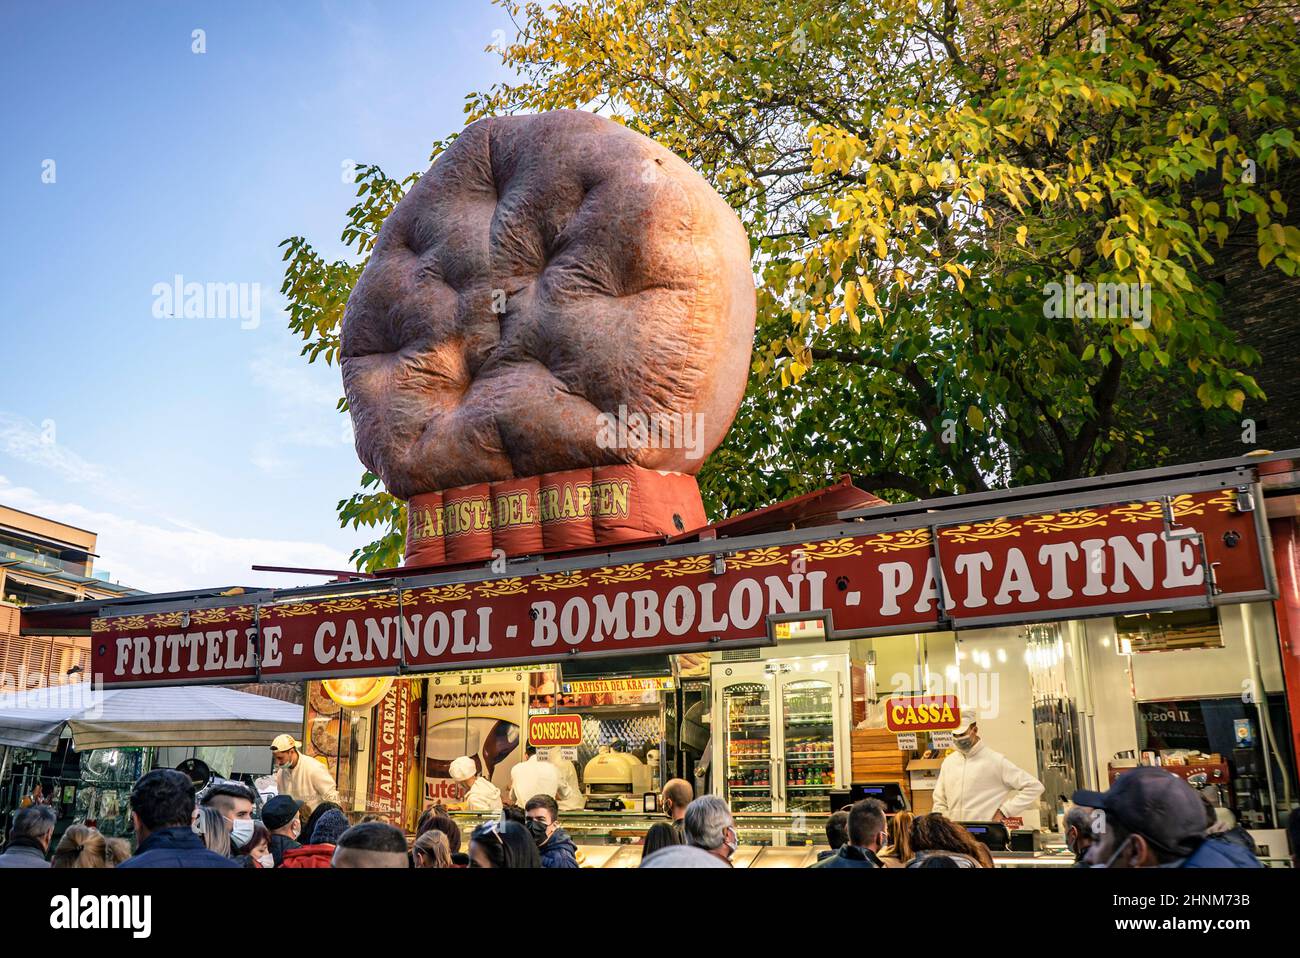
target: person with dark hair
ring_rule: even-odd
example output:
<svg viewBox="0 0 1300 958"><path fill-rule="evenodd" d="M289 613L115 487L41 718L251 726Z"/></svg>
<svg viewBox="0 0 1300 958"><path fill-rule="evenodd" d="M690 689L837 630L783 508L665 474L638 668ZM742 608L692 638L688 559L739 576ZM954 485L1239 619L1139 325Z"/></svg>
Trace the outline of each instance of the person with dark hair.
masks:
<svg viewBox="0 0 1300 958"><path fill-rule="evenodd" d="M558 800L565 800L571 797L570 786L564 781L559 768L551 762L549 750L539 751L531 742L525 748L527 758L510 769L511 791L515 805L523 805L533 796L542 794Z"/></svg>
<svg viewBox="0 0 1300 958"><path fill-rule="evenodd" d="M910 811L901 811L894 814L889 822L890 838L889 844L879 854L880 861L887 867L894 868L906 866L913 858L910 838L913 815Z"/></svg>
<svg viewBox="0 0 1300 958"><path fill-rule="evenodd" d="M156 769L141 777L135 784L130 797L131 817L137 840L136 853L117 868L239 868L239 863L206 849L201 839L192 829L194 798L193 784L188 776L173 769Z"/></svg>
<svg viewBox="0 0 1300 958"><path fill-rule="evenodd" d="M938 856L945 856L951 858L955 866L961 868L993 867L991 855L983 844L979 842L962 826L939 813L932 813L918 817L913 820L910 839L914 859L905 866L910 868L929 867L948 867L926 864L929 859Z"/></svg>
<svg viewBox="0 0 1300 958"><path fill-rule="evenodd" d="M877 854L887 839L885 806L877 799L867 798L853 804L848 813L848 841L833 855L815 863L812 867L821 868L884 868Z"/></svg>
<svg viewBox="0 0 1300 958"><path fill-rule="evenodd" d="M526 828L512 821L490 820L476 827L471 834L469 844L469 868L542 868L541 861L537 845Z"/></svg>
<svg viewBox="0 0 1300 958"><path fill-rule="evenodd" d="M297 839L302 833L302 820L299 814L304 802L287 795L277 795L268 801L263 810L262 821L270 833L270 849L276 866L281 865L287 850L299 848L301 844Z"/></svg>
<svg viewBox="0 0 1300 958"><path fill-rule="evenodd" d="M440 831L447 836L450 853L454 856L460 852L462 841L461 831L458 825L446 812L445 808L438 806L432 806L423 813L417 825L416 834L417 838L426 831L433 829Z"/></svg>
<svg viewBox="0 0 1300 958"><path fill-rule="evenodd" d="M35 804L20 809L15 815L9 840L0 856L0 869L34 868L47 869L51 865L46 859L56 821L56 813L49 805Z"/></svg>
<svg viewBox="0 0 1300 958"><path fill-rule="evenodd" d="M510 804L504 804L501 810L501 820L513 822L522 826L526 827L527 818L527 814L521 806Z"/></svg>
<svg viewBox="0 0 1300 958"><path fill-rule="evenodd" d="M347 816L337 807L333 809L328 809L317 820L308 843L288 849L284 853L280 867L289 868L330 868L336 846L340 837L350 826Z"/></svg>
<svg viewBox="0 0 1300 958"><path fill-rule="evenodd" d="M671 823L659 822L650 826L643 841L642 861L661 849L669 846L685 844L683 838Z"/></svg>
<svg viewBox="0 0 1300 958"><path fill-rule="evenodd" d="M416 835L417 839L426 831L435 829L441 832L447 837L449 850L453 867L460 868L467 867L469 863L468 856L461 851L462 843L462 834L458 825L447 813L445 806L435 805L425 810L417 825Z"/></svg>
<svg viewBox="0 0 1300 958"><path fill-rule="evenodd" d="M828 818L825 829L830 849L819 852L817 856L817 862L822 861L834 855L848 840L848 827L849 813L845 810L841 810L834 813Z"/></svg>
<svg viewBox="0 0 1300 958"><path fill-rule="evenodd" d="M199 804L203 807L215 808L227 821L230 828L230 843L233 854L240 854L247 848L253 834L255 822L253 814L256 803L256 796L252 789L241 783L233 781L223 781L213 785L202 793Z"/></svg>
<svg viewBox="0 0 1300 958"><path fill-rule="evenodd" d="M333 810L343 811L336 802L325 801L316 806L311 812L301 830L301 836L308 842L314 842L314 830L321 817L327 812Z"/></svg>
<svg viewBox="0 0 1300 958"><path fill-rule="evenodd" d="M925 868L960 868L965 866L959 865L954 857L940 854L928 856L922 859L915 865L908 867Z"/></svg>
<svg viewBox="0 0 1300 958"><path fill-rule="evenodd" d="M275 867L275 863L269 847L270 835L266 828L261 822L256 822L254 828L253 835L242 851L236 851L233 856L234 860L239 863L241 867L251 869L269 869Z"/></svg>
<svg viewBox="0 0 1300 958"><path fill-rule="evenodd" d="M372 821L353 825L339 836L332 858L332 868L410 868L406 839L401 830L384 822Z"/></svg>
<svg viewBox="0 0 1300 958"><path fill-rule="evenodd" d="M1211 817L1199 793L1182 779L1160 767L1143 766L1122 772L1106 792L1078 790L1071 799L1077 805L1100 811L1092 817L1095 842L1086 854L1088 865L1110 868L1259 868L1263 865L1247 846L1209 831Z"/></svg>
<svg viewBox="0 0 1300 958"><path fill-rule="evenodd" d="M525 805L526 827L538 845L542 868L579 868L576 856L576 846L568 834L558 823L558 802L549 794L537 794L530 798Z"/></svg>

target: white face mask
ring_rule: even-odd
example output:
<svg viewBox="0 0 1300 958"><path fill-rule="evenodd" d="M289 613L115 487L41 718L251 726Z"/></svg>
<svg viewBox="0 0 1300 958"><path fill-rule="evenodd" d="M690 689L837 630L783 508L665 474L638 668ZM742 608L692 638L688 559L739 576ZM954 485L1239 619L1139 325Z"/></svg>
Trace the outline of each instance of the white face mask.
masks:
<svg viewBox="0 0 1300 958"><path fill-rule="evenodd" d="M257 860L263 868L274 868L274 859L272 854L267 853L261 856L258 856Z"/></svg>
<svg viewBox="0 0 1300 958"><path fill-rule="evenodd" d="M738 832L733 828L731 829L733 841L725 841L725 845L728 850L728 858L732 857L738 848L739 844Z"/></svg>
<svg viewBox="0 0 1300 958"><path fill-rule="evenodd" d="M232 823L231 838L233 844L243 847L252 837L255 827L254 821L250 819L237 819Z"/></svg>

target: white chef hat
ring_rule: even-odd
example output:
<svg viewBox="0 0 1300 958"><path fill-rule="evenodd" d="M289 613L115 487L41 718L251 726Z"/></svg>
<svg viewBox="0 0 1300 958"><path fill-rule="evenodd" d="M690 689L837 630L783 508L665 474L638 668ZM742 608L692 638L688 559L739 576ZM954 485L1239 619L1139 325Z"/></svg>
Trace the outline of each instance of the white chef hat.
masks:
<svg viewBox="0 0 1300 958"><path fill-rule="evenodd" d="M473 759L468 756L462 756L457 758L450 763L449 770L450 777L457 782L462 782L467 780L477 774L477 768Z"/></svg>

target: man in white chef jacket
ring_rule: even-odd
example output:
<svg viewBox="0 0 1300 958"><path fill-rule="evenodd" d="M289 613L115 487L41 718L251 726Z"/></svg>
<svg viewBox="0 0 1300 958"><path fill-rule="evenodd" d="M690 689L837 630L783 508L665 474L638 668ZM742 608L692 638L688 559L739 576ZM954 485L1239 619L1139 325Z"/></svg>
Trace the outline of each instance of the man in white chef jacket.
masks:
<svg viewBox="0 0 1300 958"><path fill-rule="evenodd" d="M981 741L974 713L962 713L961 724L953 733L955 750L944 759L933 794L933 810L955 821L996 821L1020 817L1035 804L1045 788L1038 780Z"/></svg>
<svg viewBox="0 0 1300 958"><path fill-rule="evenodd" d="M570 789L559 768L551 762L549 750L540 751L531 743L526 746L527 759L511 768L511 788L514 804L523 807L535 795L544 794L558 801L571 798Z"/></svg>
<svg viewBox="0 0 1300 958"><path fill-rule="evenodd" d="M461 756L451 762L449 768L449 776L460 788L464 810L480 812L501 812L503 805L502 796L498 787L478 773L478 768L474 759L468 756Z"/></svg>

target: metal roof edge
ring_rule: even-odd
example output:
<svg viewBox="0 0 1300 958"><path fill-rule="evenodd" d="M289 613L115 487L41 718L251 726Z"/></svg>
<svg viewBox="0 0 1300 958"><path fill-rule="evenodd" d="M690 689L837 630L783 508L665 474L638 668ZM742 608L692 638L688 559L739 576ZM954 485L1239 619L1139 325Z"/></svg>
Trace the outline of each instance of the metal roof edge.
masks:
<svg viewBox="0 0 1300 958"><path fill-rule="evenodd" d="M945 510L959 506L964 507L1112 488L1118 489L1157 480L1166 480L1235 471L1256 470L1262 463L1289 460L1300 460L1300 448L1262 455L1251 455L1170 466L1048 483L1020 486L871 507L838 513L840 520L864 519L884 516Z"/></svg>

